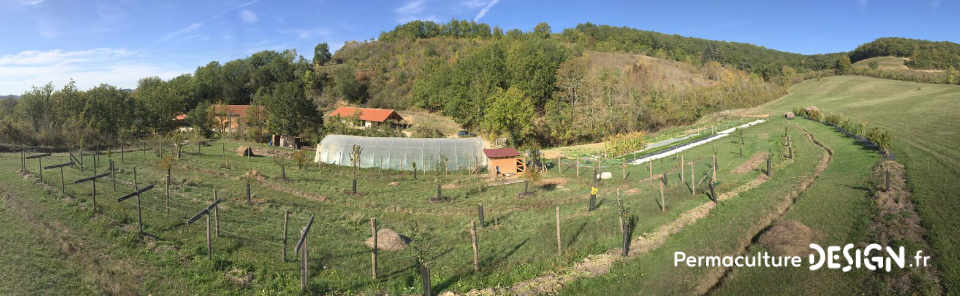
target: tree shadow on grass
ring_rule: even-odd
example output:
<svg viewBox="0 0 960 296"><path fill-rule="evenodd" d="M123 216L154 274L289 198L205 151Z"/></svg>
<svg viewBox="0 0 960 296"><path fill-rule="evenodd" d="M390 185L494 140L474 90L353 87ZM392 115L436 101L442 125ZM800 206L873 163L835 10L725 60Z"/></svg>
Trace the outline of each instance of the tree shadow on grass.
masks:
<svg viewBox="0 0 960 296"><path fill-rule="evenodd" d="M514 254L528 242L529 238L522 241L501 256L488 256L486 260L482 259L480 265L481 274L487 273L489 267L498 265ZM457 273L449 277L444 281L438 284L433 287L434 291L441 291L446 289L456 282L457 280L470 273L473 273L472 269L468 269L464 268L463 271Z"/></svg>
<svg viewBox="0 0 960 296"><path fill-rule="evenodd" d="M574 233L570 240L566 245L571 246L578 241L579 236L581 235L586 226L587 222L583 222Z"/></svg>

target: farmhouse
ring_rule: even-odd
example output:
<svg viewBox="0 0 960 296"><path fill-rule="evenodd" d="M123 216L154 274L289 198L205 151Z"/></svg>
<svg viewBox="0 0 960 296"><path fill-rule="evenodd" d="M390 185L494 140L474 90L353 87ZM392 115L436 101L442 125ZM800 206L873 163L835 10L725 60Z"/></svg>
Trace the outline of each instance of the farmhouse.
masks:
<svg viewBox="0 0 960 296"><path fill-rule="evenodd" d="M262 119L264 116L264 110L262 106L257 107L254 112L249 112L251 105L214 105L214 123L216 127L222 127L225 131L234 132L241 128L248 116L255 116Z"/></svg>
<svg viewBox="0 0 960 296"><path fill-rule="evenodd" d="M401 170L413 170L415 165L417 170L422 171L437 170L445 162L448 170L476 169L486 165L486 158L483 154L483 142L479 137L467 138L408 138L386 137L371 137L336 135L328 135L316 146L315 162L346 166L352 166L350 156L353 145L359 145L362 149L359 166L363 168L379 168Z"/></svg>
<svg viewBox="0 0 960 296"><path fill-rule="evenodd" d="M366 128L374 126L387 126L391 128L405 128L407 125L404 120L395 110L391 109L365 108L342 106L327 115L329 117L337 117L342 121L347 121L355 117L357 121L352 121L349 123L361 128Z"/></svg>
<svg viewBox="0 0 960 296"><path fill-rule="evenodd" d="M504 176L510 176L524 173L525 167L525 162L520 153L515 148L501 148L497 149L484 149L483 151L487 159L488 166L488 171L490 175L495 177L503 175Z"/></svg>

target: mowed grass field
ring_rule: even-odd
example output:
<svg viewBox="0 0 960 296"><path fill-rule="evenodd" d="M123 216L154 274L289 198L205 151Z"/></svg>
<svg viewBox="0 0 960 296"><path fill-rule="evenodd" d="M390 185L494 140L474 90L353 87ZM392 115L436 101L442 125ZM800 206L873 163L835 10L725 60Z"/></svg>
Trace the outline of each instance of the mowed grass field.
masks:
<svg viewBox="0 0 960 296"><path fill-rule="evenodd" d="M45 170L43 184L38 186L37 160L28 160L29 177L19 176L19 153L0 154L0 183L4 189L1 215L8 225L18 229L4 232L3 237L16 237L35 232L34 240L49 242L50 246L28 251L52 256L28 256L27 250L9 251L0 260L0 267L37 264L45 269L58 270L65 279L34 282L29 286L5 286L29 274L3 280L5 287L11 287L10 294L59 294L57 291L93 290L93 293L146 294L293 294L299 292L299 270L293 252L298 233L311 215L316 217L309 238L310 269L309 288L314 294L392 293L392 294L422 293L421 281L414 264L416 255L422 255L430 268L433 291L461 291L516 284L620 246L616 192L620 187L625 207L637 218L635 233L649 232L708 200L701 183L695 196L679 181L678 159L665 159L654 164L653 175L668 172L669 185L665 191L667 211L661 214L657 187L643 181L651 175L647 165L628 166L624 180L620 166L612 164L601 167L615 176L600 185L599 208L587 211L592 163L585 163L578 178L573 161L563 162L562 172L551 170L538 183L529 185L533 195L517 197L524 184L495 185L476 175L452 172L444 178L437 171L420 172L416 181L410 172L361 170L358 195L349 194L352 169L308 164L303 170L291 162L285 167L288 180L281 180L281 170L271 157L242 158L233 152L242 144L234 141L215 142L196 153L196 145L185 146L183 159L172 161L173 186L167 215L161 191L166 171L155 151L126 153L122 162L118 153L101 156L97 172L103 172L112 158L117 164L117 191L114 191L110 178L99 179L97 204L101 213L91 217L92 184L71 185L72 180L92 175L92 157L85 155L85 170L66 168L67 196L60 197L58 170ZM757 169L738 174L727 173L755 153L772 148L776 130L758 131L758 137L745 139L744 159L739 159L737 145L721 140L717 145L722 182L717 188L720 193L731 190L761 174ZM414 240L404 251L380 251L379 280L371 280L370 251L362 242L370 236L369 218L377 218L380 228L390 228ZM183 223L212 200L214 189L225 202L220 207L220 237L213 239L213 259L210 260L205 247L205 228L203 219L190 226ZM140 239L136 233L137 214L134 199L120 203L115 199L122 194L133 191L133 168L137 168L138 183L159 186L143 196L144 231L149 235ZM698 180L709 172L713 145L705 145L686 153L686 179L690 179L689 164L694 162ZM479 228L480 272L474 272L469 224L477 219L477 204L485 207L485 227ZM244 196L244 174L256 169L264 178L252 184L253 205L248 205ZM281 227L284 212L289 210L288 261L282 261ZM561 207L563 256L556 256L555 207ZM435 195L438 182L443 185L446 202L428 202ZM63 152L44 159L44 166L68 160Z"/></svg>
<svg viewBox="0 0 960 296"><path fill-rule="evenodd" d="M960 234L960 202L958 198L960 189L960 142L960 86L917 83L857 76L841 76L806 81L792 87L788 95L761 108L779 115L795 107L815 105L826 114L835 114L887 129L893 136L893 153L896 160L906 166L907 179L924 226L929 231L925 236L937 253L934 261L941 273L941 279L948 293L960 293Z"/></svg>

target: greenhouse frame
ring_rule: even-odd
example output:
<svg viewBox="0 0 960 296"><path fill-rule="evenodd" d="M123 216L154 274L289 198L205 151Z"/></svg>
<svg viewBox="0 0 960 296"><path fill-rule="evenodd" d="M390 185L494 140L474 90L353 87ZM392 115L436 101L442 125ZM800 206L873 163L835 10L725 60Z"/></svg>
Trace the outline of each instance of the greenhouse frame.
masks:
<svg viewBox="0 0 960 296"><path fill-rule="evenodd" d="M370 137L339 135L328 135L317 145L314 162L331 164L343 166L352 166L350 154L354 145L359 145L362 149L360 160L360 168L378 168L400 170L412 170L415 162L417 170L436 170L443 159L447 159L447 170L476 169L486 167L487 160L483 152L484 146L483 142L479 137L467 138L409 138L387 137Z"/></svg>

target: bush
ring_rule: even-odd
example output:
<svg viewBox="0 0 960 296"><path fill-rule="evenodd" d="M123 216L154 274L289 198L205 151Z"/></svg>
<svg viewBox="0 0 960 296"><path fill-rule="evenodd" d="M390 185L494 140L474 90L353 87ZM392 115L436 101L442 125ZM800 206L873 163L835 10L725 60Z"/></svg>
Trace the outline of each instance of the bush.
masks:
<svg viewBox="0 0 960 296"><path fill-rule="evenodd" d="M888 132L884 129L876 127L871 129L867 136L868 140L876 145L880 149L882 153L887 154L890 148L892 139Z"/></svg>
<svg viewBox="0 0 960 296"><path fill-rule="evenodd" d="M435 128L428 127L420 125L418 125L413 128L412 137L419 138L442 138L446 136L442 132Z"/></svg>
<svg viewBox="0 0 960 296"><path fill-rule="evenodd" d="M837 127L841 127L840 124L842 120L840 116L834 115L828 115L827 117L826 115L824 122L830 125Z"/></svg>
<svg viewBox="0 0 960 296"><path fill-rule="evenodd" d="M641 132L631 132L633 133L620 134L610 137L605 142L605 154L612 156L618 156L637 151L642 149L646 146L645 139L645 135Z"/></svg>

